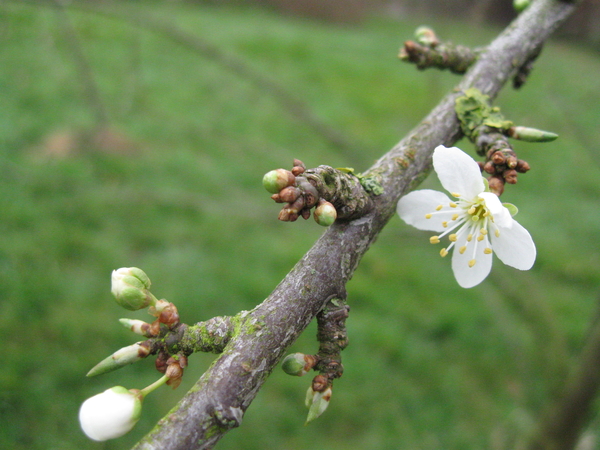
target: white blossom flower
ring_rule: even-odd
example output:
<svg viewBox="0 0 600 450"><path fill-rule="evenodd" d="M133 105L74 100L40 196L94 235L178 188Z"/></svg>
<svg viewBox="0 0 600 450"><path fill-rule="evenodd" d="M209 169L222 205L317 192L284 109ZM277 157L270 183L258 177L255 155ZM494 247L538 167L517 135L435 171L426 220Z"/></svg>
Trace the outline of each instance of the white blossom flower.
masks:
<svg viewBox="0 0 600 450"><path fill-rule="evenodd" d="M125 388L120 386L116 386L105 391L86 400L82 405L79 412L79 418L82 429L89 438L98 441L103 441L119 437L125 434L131 430L140 418L142 403L142 396L130 391Z"/></svg>
<svg viewBox="0 0 600 450"><path fill-rule="evenodd" d="M451 199L443 193L428 189L411 192L399 200L397 208L398 214L408 224L422 230L442 232L430 238L430 242L434 244L440 243L441 238L448 236L450 244L439 252L443 258L453 248L452 267L456 280L461 287L468 288L475 286L485 279L491 269L493 251L503 263L521 270L527 270L532 267L536 257L536 248L528 231L512 218L511 212L516 215L516 207L508 204L503 205L495 194L487 191L487 184L482 176L478 164L468 155L456 147L448 148L438 145L433 154L433 165L442 185L456 200Z"/></svg>

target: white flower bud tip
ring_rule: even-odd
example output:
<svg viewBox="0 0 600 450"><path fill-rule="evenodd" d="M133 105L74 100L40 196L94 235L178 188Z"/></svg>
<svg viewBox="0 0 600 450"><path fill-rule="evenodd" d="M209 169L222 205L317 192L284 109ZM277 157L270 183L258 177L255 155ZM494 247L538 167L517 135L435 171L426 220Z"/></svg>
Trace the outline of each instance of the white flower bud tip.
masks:
<svg viewBox="0 0 600 450"><path fill-rule="evenodd" d="M132 392L121 386L116 386L86 400L82 405L79 412L79 417L81 428L89 438L98 441L104 441L122 436L131 430L140 418L143 398L138 391Z"/></svg>

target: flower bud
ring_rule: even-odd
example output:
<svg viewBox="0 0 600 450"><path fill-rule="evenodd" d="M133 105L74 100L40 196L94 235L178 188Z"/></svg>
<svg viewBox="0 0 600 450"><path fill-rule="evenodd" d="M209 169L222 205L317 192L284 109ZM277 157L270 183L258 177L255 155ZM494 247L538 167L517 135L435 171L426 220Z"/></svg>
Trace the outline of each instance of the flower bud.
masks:
<svg viewBox="0 0 600 450"><path fill-rule="evenodd" d="M295 177L293 173L287 170L283 169L276 169L278 170L273 170L264 175L263 180L263 185L267 191L273 194L277 193L282 189L295 183Z"/></svg>
<svg viewBox="0 0 600 450"><path fill-rule="evenodd" d="M305 403L309 410L305 425L319 417L327 408L329 404L332 394L332 390L331 386L328 387L321 392L314 391L312 385L307 391L306 399Z"/></svg>
<svg viewBox="0 0 600 450"><path fill-rule="evenodd" d="M312 355L306 355L302 353L295 353L289 355L284 359L282 364L282 368L284 372L290 375L297 376L302 376L304 375L313 368L317 361L317 359Z"/></svg>
<svg viewBox="0 0 600 450"><path fill-rule="evenodd" d="M434 31L430 28L425 26L421 26L416 30L415 35L417 42L423 45L430 47L434 47L438 45L439 41Z"/></svg>
<svg viewBox="0 0 600 450"><path fill-rule="evenodd" d="M508 131L508 135L513 138L529 142L547 142L555 140L558 136L557 134L550 132L527 127L520 126L511 127Z"/></svg>
<svg viewBox="0 0 600 450"><path fill-rule="evenodd" d="M121 268L112 272L111 279L111 291L117 302L126 309L134 311L147 307L155 302L154 298L148 290L151 284L149 279L145 273L140 269L134 267L130 268Z"/></svg>
<svg viewBox="0 0 600 450"><path fill-rule="evenodd" d="M81 427L88 437L96 441L104 441L122 436L131 430L140 418L141 413L143 396L137 390L129 390L120 386L116 386L86 400L82 405L79 412L79 418Z"/></svg>
<svg viewBox="0 0 600 450"><path fill-rule="evenodd" d="M532 0L513 0L513 5L514 9L518 12L522 12L524 10L530 5L531 1Z"/></svg>
<svg viewBox="0 0 600 450"><path fill-rule="evenodd" d="M122 348L103 360L90 370L87 375L88 377L95 376L110 372L132 363L136 362L146 357L150 354L150 351L147 342L139 342L129 346Z"/></svg>
<svg viewBox="0 0 600 450"><path fill-rule="evenodd" d="M335 207L330 203L326 201L321 201L317 207L314 212L314 217L316 222L320 225L324 226L328 226L332 225L335 221L337 217L337 213Z"/></svg>
<svg viewBox="0 0 600 450"><path fill-rule="evenodd" d="M150 332L150 324L147 323L141 320L124 318L119 319L119 321L122 325L129 329L133 332L139 335L146 337L151 337L152 335Z"/></svg>

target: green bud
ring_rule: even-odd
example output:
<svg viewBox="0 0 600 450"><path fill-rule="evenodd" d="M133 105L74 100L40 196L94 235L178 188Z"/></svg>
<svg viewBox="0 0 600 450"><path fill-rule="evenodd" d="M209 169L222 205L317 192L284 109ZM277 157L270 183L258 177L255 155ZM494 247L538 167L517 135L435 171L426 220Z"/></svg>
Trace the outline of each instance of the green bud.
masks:
<svg viewBox="0 0 600 450"><path fill-rule="evenodd" d="M550 132L527 127L520 126L511 127L508 131L508 135L513 138L529 142L549 142L555 140L558 136L557 134Z"/></svg>
<svg viewBox="0 0 600 450"><path fill-rule="evenodd" d="M139 342L120 349L99 363L87 373L87 377L95 376L110 372L118 369L124 366L138 361L146 357L150 354L150 350L142 343Z"/></svg>
<svg viewBox="0 0 600 450"><path fill-rule="evenodd" d="M430 47L434 47L438 45L439 41L434 31L430 28L426 26L422 26L416 29L415 36L417 42L423 45Z"/></svg>
<svg viewBox="0 0 600 450"><path fill-rule="evenodd" d="M295 177L292 172L284 169L276 169L278 170L273 170L264 175L263 180L263 185L267 191L273 194L279 193L279 191L288 186L292 186L295 182Z"/></svg>
<svg viewBox="0 0 600 450"><path fill-rule="evenodd" d="M140 269L133 267L131 268L121 268L112 272L111 279L111 291L117 302L126 309L134 311L155 304L155 298L148 290L151 284L147 275Z"/></svg>
<svg viewBox="0 0 600 450"><path fill-rule="evenodd" d="M306 355L302 353L296 353L288 355L284 360L282 364L282 368L284 372L290 375L297 376L304 376L307 372L313 368L317 361L315 357L311 355Z"/></svg>
<svg viewBox="0 0 600 450"><path fill-rule="evenodd" d="M332 225L335 221L337 217L337 213L335 207L330 203L326 201L321 201L317 207L314 212L314 217L316 222L320 225L324 226L328 226Z"/></svg>
<svg viewBox="0 0 600 450"><path fill-rule="evenodd" d="M309 409L305 425L319 417L327 408L329 404L332 393L331 387L326 388L323 392L315 392L311 385L307 392L305 404Z"/></svg>
<svg viewBox="0 0 600 450"><path fill-rule="evenodd" d="M522 12L524 10L530 5L531 1L532 0L513 0L513 5L514 9L518 12Z"/></svg>

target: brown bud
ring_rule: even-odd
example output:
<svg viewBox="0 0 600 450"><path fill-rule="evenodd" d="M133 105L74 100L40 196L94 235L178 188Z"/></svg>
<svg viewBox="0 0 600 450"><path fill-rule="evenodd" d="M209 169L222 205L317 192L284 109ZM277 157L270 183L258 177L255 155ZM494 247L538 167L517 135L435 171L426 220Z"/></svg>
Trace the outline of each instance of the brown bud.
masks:
<svg viewBox="0 0 600 450"><path fill-rule="evenodd" d="M504 179L499 176L493 176L488 179L488 180L490 191L494 193L499 196L504 192Z"/></svg>
<svg viewBox="0 0 600 450"><path fill-rule="evenodd" d="M305 169L306 169L306 165L300 160L298 159L294 159L293 162L293 166L295 167L299 167Z"/></svg>
<svg viewBox="0 0 600 450"><path fill-rule="evenodd" d="M511 155L511 156L508 157L506 162L507 166L511 169L514 169L517 165L518 161L516 157Z"/></svg>
<svg viewBox="0 0 600 450"><path fill-rule="evenodd" d="M325 376L320 374L320 375L315 376L312 382L312 388L314 392L322 392L326 390L329 384L329 379Z"/></svg>
<svg viewBox="0 0 600 450"><path fill-rule="evenodd" d="M171 302L169 306L165 307L160 313L158 320L159 322L164 324L171 329L175 325L179 323L179 317L177 309Z"/></svg>
<svg viewBox="0 0 600 450"><path fill-rule="evenodd" d="M168 365L167 362L170 357L168 354L163 351L161 351L158 355L156 360L155 361L155 366L158 371L162 373L165 373Z"/></svg>
<svg viewBox="0 0 600 450"><path fill-rule="evenodd" d="M149 333L153 336L158 336L160 333L160 323L158 319L156 320L150 324L149 331Z"/></svg>
<svg viewBox="0 0 600 450"><path fill-rule="evenodd" d="M290 221L290 215L291 213L289 209L285 208L280 211L278 216L278 220L283 221Z"/></svg>
<svg viewBox="0 0 600 450"><path fill-rule="evenodd" d="M304 208L300 213L301 217L306 220L310 218L310 215L311 213L309 208Z"/></svg>
<svg viewBox="0 0 600 450"><path fill-rule="evenodd" d="M522 160L518 160L516 165L515 170L520 173L525 173L530 170L530 166L526 161Z"/></svg>
<svg viewBox="0 0 600 450"><path fill-rule="evenodd" d="M512 184L516 184L517 182L517 171L513 169L509 169L509 170L504 171L503 176L506 182L507 183Z"/></svg>
<svg viewBox="0 0 600 450"><path fill-rule="evenodd" d="M277 203L284 203L285 201L281 199L280 195L278 194L274 194L270 197Z"/></svg>
<svg viewBox="0 0 600 450"><path fill-rule="evenodd" d="M172 379L177 378L181 378L183 374L183 369L182 369L177 361L176 361L171 364L169 364L166 370L165 374L168 378Z"/></svg>
<svg viewBox="0 0 600 450"><path fill-rule="evenodd" d="M500 165L505 163L506 159L504 155L501 151L497 151L492 155L491 160L492 162L497 165Z"/></svg>
<svg viewBox="0 0 600 450"><path fill-rule="evenodd" d="M301 167L296 166L292 168L291 172L296 176L298 176L304 173L305 171L305 169Z"/></svg>
<svg viewBox="0 0 600 450"><path fill-rule="evenodd" d="M486 162L483 168L484 171L492 175L496 173L496 170L494 165L491 161L487 161L489 162Z"/></svg>
<svg viewBox="0 0 600 450"><path fill-rule="evenodd" d="M294 202L289 204L287 208L288 209L290 210L290 213L296 213L297 216L301 210L305 207L305 200L303 196L299 196Z"/></svg>
<svg viewBox="0 0 600 450"><path fill-rule="evenodd" d="M286 202L292 203L293 202L299 197L301 193L299 189L293 186L288 186L280 191L279 194L280 199Z"/></svg>

